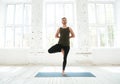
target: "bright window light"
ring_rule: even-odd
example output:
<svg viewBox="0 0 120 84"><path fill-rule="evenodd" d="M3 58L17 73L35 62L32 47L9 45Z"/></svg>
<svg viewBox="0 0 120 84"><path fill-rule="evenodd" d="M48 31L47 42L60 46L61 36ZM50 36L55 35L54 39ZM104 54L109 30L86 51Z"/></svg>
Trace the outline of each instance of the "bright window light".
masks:
<svg viewBox="0 0 120 84"><path fill-rule="evenodd" d="M88 14L89 24L90 38L93 38L91 39L90 39L90 43L91 45L89 46L94 47L114 47L114 32L115 34L114 30L115 28L114 24L115 26L114 17L114 4L112 3L107 2L109 1L101 1L97 2L97 0L92 1L94 0L91 1L93 2L89 2L88 5ZM88 0L90 1L92 0Z"/></svg>
<svg viewBox="0 0 120 84"><path fill-rule="evenodd" d="M30 46L29 38L31 30L31 4L11 4L9 5L8 3L7 7L7 11L6 24L5 30L4 34L5 32L4 42L5 40L4 44L5 46L3 47L8 48L29 48Z"/></svg>

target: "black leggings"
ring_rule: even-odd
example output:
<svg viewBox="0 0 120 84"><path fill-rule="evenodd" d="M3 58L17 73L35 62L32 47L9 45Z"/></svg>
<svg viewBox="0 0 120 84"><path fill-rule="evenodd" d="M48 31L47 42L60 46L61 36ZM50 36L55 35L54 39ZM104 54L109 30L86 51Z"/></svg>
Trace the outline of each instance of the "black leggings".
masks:
<svg viewBox="0 0 120 84"><path fill-rule="evenodd" d="M48 50L49 53L52 53L61 52L61 49L65 50L64 51L63 64L63 69L64 71L67 63L67 56L70 49L70 46L63 46L59 44L57 44L53 46L49 49Z"/></svg>

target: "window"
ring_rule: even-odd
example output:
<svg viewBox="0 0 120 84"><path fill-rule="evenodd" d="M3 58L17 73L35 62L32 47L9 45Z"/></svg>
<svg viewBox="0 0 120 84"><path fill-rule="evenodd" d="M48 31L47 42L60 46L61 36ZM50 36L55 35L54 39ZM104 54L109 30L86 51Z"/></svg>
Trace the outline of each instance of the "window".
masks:
<svg viewBox="0 0 120 84"><path fill-rule="evenodd" d="M3 37L4 37L4 47L7 48L28 48L29 46L29 38L31 30L31 5L29 4L11 4L7 5L7 12L6 16L7 14L5 28L4 33L5 33Z"/></svg>
<svg viewBox="0 0 120 84"><path fill-rule="evenodd" d="M90 36L91 44L90 42L92 48L93 47L114 47L114 28L115 30L114 24L115 26L114 17L114 3L107 0L105 3L105 1L96 2L99 0L94 1L92 0L94 2L89 2L88 5L88 10L89 26ZM109 1L108 3L107 1Z"/></svg>
<svg viewBox="0 0 120 84"><path fill-rule="evenodd" d="M44 32L44 36L43 34L44 42L44 48L49 47L55 44L56 42L57 44L58 39L55 39L55 34L57 29L61 26L62 26L61 22L61 18L64 17L66 17L68 21L67 25L73 28L74 32L75 30L75 17L74 12L75 14L74 9L74 3L72 2L68 3L60 2L61 3L57 2L52 2L54 3L50 2L46 2L45 5L45 14L43 15L47 16L43 18L45 18L44 30L43 28ZM72 41L71 39L71 45L73 48L74 43L73 39Z"/></svg>

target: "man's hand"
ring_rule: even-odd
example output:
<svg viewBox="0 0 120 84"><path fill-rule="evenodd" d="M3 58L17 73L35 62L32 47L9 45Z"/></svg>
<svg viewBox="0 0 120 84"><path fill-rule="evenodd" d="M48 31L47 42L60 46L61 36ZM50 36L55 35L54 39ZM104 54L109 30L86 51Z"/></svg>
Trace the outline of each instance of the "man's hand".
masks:
<svg viewBox="0 0 120 84"><path fill-rule="evenodd" d="M55 38L60 38L59 33L60 33L60 29L59 27L55 35Z"/></svg>
<svg viewBox="0 0 120 84"><path fill-rule="evenodd" d="M74 38L75 36L74 32L73 32L72 28L69 28L70 34L72 34L68 37L70 38Z"/></svg>

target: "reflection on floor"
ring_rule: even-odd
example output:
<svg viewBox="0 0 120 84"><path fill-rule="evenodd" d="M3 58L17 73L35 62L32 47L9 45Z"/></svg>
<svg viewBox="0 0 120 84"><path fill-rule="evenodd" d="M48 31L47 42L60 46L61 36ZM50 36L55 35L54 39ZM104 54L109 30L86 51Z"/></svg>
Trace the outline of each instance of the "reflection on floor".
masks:
<svg viewBox="0 0 120 84"><path fill-rule="evenodd" d="M51 78L53 77L47 78L41 78L37 77L39 78L33 77L39 72L61 72L62 68L61 66L40 66L36 65L22 66L2 66L1 64L0 69L0 84L120 84L120 66L67 66L66 68L66 72L89 72L93 73L96 77L66 77L62 78L60 77L54 78L56 77Z"/></svg>

